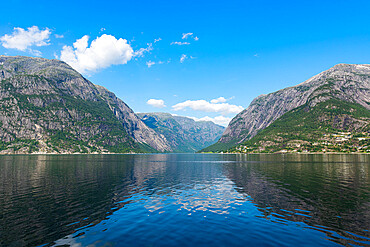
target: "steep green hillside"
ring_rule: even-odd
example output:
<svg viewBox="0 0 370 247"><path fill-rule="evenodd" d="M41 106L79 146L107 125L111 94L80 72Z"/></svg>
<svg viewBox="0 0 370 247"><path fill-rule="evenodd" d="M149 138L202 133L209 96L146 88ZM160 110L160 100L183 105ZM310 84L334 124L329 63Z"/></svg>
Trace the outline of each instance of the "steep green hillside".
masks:
<svg viewBox="0 0 370 247"><path fill-rule="evenodd" d="M237 145L237 142L235 141L231 141L226 143L218 142L217 142L200 150L199 152L206 153L211 153L226 152L226 151L231 149Z"/></svg>
<svg viewBox="0 0 370 247"><path fill-rule="evenodd" d="M359 104L351 103L335 99L329 99L312 107L306 104L295 109L285 114L251 139L228 150L230 152L244 152L248 153L259 152L370 152L370 111Z"/></svg>
<svg viewBox="0 0 370 247"><path fill-rule="evenodd" d="M33 153L37 152L50 153L73 153L112 152L116 153L131 152L143 152L169 149L164 139L159 137L155 132L147 127L132 111L129 107L104 88L96 86L87 80L65 63L57 60L50 60L39 58L0 56L0 153Z"/></svg>
<svg viewBox="0 0 370 247"><path fill-rule="evenodd" d="M0 147L0 150L4 150L11 149L15 151L24 151L25 147L30 152L35 152L42 148L51 149L57 152L80 152L84 153L100 151L119 152L140 151L139 145L134 142L128 135L119 120L113 115L108 106L103 100L97 101L84 100L78 97L71 96L49 84L54 92L47 94L25 94L17 92L19 88L24 88L35 85L39 82L49 83L42 76L36 77L25 74L24 75L3 80L0 83L1 89L5 89L7 96L1 99L1 115L4 120L0 127L0 132L3 133L3 140ZM17 87L13 86L16 80L18 83Z"/></svg>
<svg viewBox="0 0 370 247"><path fill-rule="evenodd" d="M279 90L265 95L261 95L254 99L248 107L232 119L218 143L207 148L203 151L220 151L245 142L249 140L273 123L282 116L290 111L306 104L311 100L311 105L323 102L333 97L342 101L359 104L365 108L370 110L370 65L366 64L339 64L319 74L298 85Z"/></svg>

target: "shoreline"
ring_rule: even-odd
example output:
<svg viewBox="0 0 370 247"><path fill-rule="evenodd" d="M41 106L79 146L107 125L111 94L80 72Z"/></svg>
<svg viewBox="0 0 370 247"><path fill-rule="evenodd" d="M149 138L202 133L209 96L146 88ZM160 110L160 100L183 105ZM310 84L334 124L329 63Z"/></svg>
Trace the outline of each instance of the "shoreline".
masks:
<svg viewBox="0 0 370 247"><path fill-rule="evenodd" d="M268 155L293 155L291 154L298 155L305 155L320 154L322 155L327 154L331 155L335 154L336 155L340 154L353 155L369 155L370 153L362 153L354 152L350 153L340 152L319 152L297 153L134 153L130 152L132 153L0 153L0 158L1 156L14 155L143 155L164 154L213 154L226 155L224 154L231 155L250 155L254 154L261 155L261 154Z"/></svg>

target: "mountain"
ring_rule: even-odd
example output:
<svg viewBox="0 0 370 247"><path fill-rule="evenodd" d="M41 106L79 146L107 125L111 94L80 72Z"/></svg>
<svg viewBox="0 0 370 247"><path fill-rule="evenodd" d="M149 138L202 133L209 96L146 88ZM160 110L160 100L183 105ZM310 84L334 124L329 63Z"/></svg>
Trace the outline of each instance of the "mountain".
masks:
<svg viewBox="0 0 370 247"><path fill-rule="evenodd" d="M332 98L311 107L309 102L285 114L270 125L258 133L255 137L236 146L228 150L230 152L241 152L255 153L268 152L266 153L276 152L370 152L370 111L361 105Z"/></svg>
<svg viewBox="0 0 370 247"><path fill-rule="evenodd" d="M137 114L146 125L156 131L159 135L163 135L169 142L171 147L174 152L194 152L206 147L216 142L222 134L225 128L221 126L217 125L210 121L195 121L189 118L180 116L175 116L168 113L139 113Z"/></svg>
<svg viewBox="0 0 370 247"><path fill-rule="evenodd" d="M330 125L332 129L327 134L337 134L341 131L351 130L356 132L367 131L369 121L368 116L368 112L370 109L370 65L362 65L340 64L327 70L296 86L283 89L267 95L262 95L253 100L249 107L237 115L230 123L218 143L203 150L204 151L218 151L231 149L239 144L248 142L248 140L255 141L254 137L259 133L266 135L278 131L283 135L291 133L292 129L304 131L321 129ZM358 128L350 127L356 124L362 126ZM283 139L283 144L289 139ZM271 136L269 142L274 138ZM267 129L267 128L274 123L274 125ZM256 146L263 143L256 143ZM294 134L294 138L299 138ZM260 151L260 148L254 147Z"/></svg>
<svg viewBox="0 0 370 247"><path fill-rule="evenodd" d="M0 152L6 153L47 152L66 153L81 152L85 153L98 152L113 152L118 153L127 152L160 151L172 151L167 140L145 125L126 104L105 88L93 84L64 62L57 60L50 60L42 58L0 56L0 120Z"/></svg>

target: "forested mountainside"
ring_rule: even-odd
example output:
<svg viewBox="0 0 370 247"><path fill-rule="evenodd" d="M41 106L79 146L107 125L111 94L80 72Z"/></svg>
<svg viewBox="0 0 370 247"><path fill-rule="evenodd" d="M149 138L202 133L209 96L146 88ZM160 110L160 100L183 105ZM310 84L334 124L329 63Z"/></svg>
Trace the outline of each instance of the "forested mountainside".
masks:
<svg viewBox="0 0 370 247"><path fill-rule="evenodd" d="M64 62L57 60L50 60L42 58L0 56L0 144L1 153L30 153L35 152L58 153L69 153L80 152L84 153L99 152L111 152L120 153L125 152L172 151L167 140L145 125L125 103L103 87L95 85L86 79Z"/></svg>
<svg viewBox="0 0 370 247"><path fill-rule="evenodd" d="M241 150L272 152L288 149L313 151L324 150L340 150L345 151L366 150L368 132L370 101L370 65L361 65L339 64L328 70L323 72L296 86L283 89L267 95L262 95L253 100L249 107L240 113L232 120L219 141L215 144L202 151L213 151ZM334 140L348 139L348 143L343 143L344 148L338 147L340 143L334 142ZM287 142L296 142L297 144L291 145ZM351 132L346 135L342 132ZM316 147L309 148L310 144Z"/></svg>

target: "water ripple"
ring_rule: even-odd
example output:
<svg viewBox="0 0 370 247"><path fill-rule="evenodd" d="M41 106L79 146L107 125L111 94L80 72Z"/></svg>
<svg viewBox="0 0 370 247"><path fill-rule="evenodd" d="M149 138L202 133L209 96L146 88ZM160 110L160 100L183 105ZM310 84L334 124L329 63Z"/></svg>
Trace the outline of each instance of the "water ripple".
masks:
<svg viewBox="0 0 370 247"><path fill-rule="evenodd" d="M15 156L3 156L0 163L0 246L36 246L40 245L103 246L179 246L207 246L211 245L224 246L273 246L310 245L314 246L351 245L370 246L370 176L370 157L365 155L204 155L198 154L175 155L173 154L147 155Z"/></svg>

